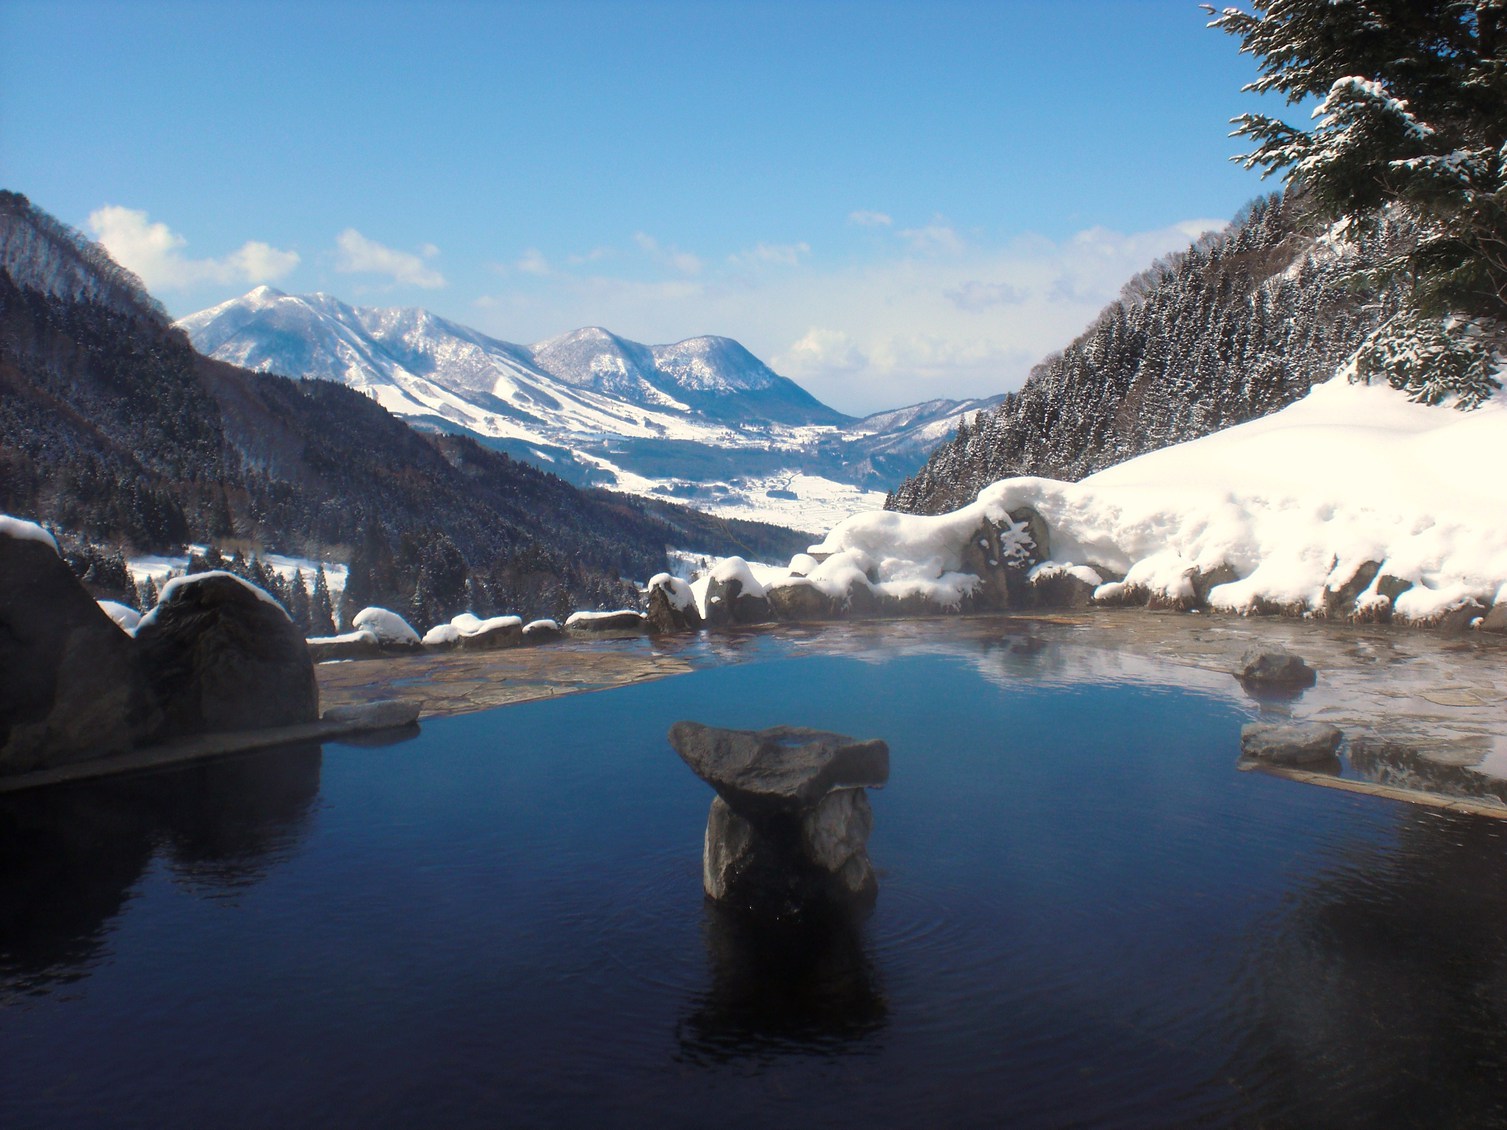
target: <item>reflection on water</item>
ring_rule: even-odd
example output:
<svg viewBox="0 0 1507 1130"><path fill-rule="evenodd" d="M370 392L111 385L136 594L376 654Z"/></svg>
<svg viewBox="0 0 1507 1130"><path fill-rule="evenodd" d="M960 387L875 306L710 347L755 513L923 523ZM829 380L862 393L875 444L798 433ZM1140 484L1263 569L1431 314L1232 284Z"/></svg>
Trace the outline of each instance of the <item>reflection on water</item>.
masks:
<svg viewBox="0 0 1507 1130"><path fill-rule="evenodd" d="M1242 990L1248 1028L1230 1070L1263 1096L1265 1109L1303 1125L1507 1126L1507 827L1497 821L1452 814L1415 813L1400 825L1395 849L1385 853L1356 849L1300 885L1292 909L1252 938L1250 960Z"/></svg>
<svg viewBox="0 0 1507 1130"><path fill-rule="evenodd" d="M785 1051L830 1054L854 1051L884 1026L887 1009L863 935L863 914L838 912L777 920L706 901L703 920L710 984L681 1022L677 1033L683 1053L690 1061L729 1060L746 1056L772 1058Z"/></svg>
<svg viewBox="0 0 1507 1130"><path fill-rule="evenodd" d="M293 751L9 799L0 805L0 1126L654 1126L1507 1126L1507 825L1236 772L1240 724L1251 711L1229 680L1056 644L1028 626L950 643L945 627L874 626L837 634L838 657L814 634L732 637L741 662L639 686L436 721L399 746ZM665 742L668 725L685 716L741 730L786 723L885 738L895 759L869 845L883 888L867 919L772 925L705 902L699 877L706 791Z"/></svg>
<svg viewBox="0 0 1507 1130"><path fill-rule="evenodd" d="M50 982L77 980L97 956L107 924L118 915L154 857L162 857L179 883L208 898L226 897L261 878L272 865L295 851L320 786L321 748L313 745L288 747L257 756L223 759L164 772L58 787L0 798L0 969L0 1000L10 993L42 991Z"/></svg>

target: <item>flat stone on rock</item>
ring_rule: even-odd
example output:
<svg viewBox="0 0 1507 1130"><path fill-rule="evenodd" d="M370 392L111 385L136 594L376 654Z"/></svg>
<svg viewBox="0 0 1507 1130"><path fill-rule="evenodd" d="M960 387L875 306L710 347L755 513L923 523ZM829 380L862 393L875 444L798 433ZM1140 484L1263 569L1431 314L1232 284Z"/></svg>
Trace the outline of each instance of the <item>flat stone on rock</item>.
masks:
<svg viewBox="0 0 1507 1130"><path fill-rule="evenodd" d="M795 727L780 727L759 731L725 730L683 720L670 729L670 742L685 762L717 791L708 815L703 854L703 887L712 900L775 918L797 918L812 908L862 909L873 902L879 886L865 847L874 819L864 788L884 785L889 773L888 746L880 740L859 741L840 734Z"/></svg>
<svg viewBox="0 0 1507 1130"><path fill-rule="evenodd" d="M1242 755L1248 758L1275 765L1291 766L1321 763L1333 759L1343 738L1341 729L1326 723L1271 723L1255 722L1244 725L1241 734Z"/></svg>
<svg viewBox="0 0 1507 1130"><path fill-rule="evenodd" d="M669 741L687 765L738 812L780 811L793 812L810 808L833 789L883 786L889 775L889 751L886 742L876 739L858 740L840 734L799 727L779 727L758 731L721 729L683 720L670 728Z"/></svg>

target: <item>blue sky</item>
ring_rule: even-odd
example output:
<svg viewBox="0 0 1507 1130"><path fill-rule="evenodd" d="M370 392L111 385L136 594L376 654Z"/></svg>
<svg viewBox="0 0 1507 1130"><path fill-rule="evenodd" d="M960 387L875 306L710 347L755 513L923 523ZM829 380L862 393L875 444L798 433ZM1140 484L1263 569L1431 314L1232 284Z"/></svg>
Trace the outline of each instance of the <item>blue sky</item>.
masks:
<svg viewBox="0 0 1507 1130"><path fill-rule="evenodd" d="M855 413L941 396L984 395L1017 387L1033 363L1074 336L1130 275L1271 187L1232 163L1228 119L1254 102L1239 90L1255 71L1194 3L1183 0L997 0L993 3L736 3L149 3L6 0L0 7L0 183L103 242L178 316L269 283L289 292L324 291L361 305L417 305L510 341L532 342L592 323L650 343L714 332L734 337L834 406Z"/></svg>

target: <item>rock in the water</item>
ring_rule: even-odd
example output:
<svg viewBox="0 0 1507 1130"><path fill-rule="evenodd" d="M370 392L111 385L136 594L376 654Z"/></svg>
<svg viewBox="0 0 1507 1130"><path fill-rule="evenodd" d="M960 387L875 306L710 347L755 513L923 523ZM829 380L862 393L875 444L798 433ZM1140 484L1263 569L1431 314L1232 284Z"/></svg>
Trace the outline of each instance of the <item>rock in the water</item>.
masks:
<svg viewBox="0 0 1507 1130"><path fill-rule="evenodd" d="M323 721L348 727L352 730L376 730L409 726L416 722L422 708L422 701L417 699L387 699L368 702L333 706L326 710L322 717Z"/></svg>
<svg viewBox="0 0 1507 1130"><path fill-rule="evenodd" d="M0 775L107 755L130 747L134 739L154 727L155 719L135 657L132 640L106 614L73 575L41 528L9 518L0 523L0 702Z"/></svg>
<svg viewBox="0 0 1507 1130"><path fill-rule="evenodd" d="M308 646L285 612L271 597L231 574L211 571L169 581L156 608L142 620L136 635L136 651L151 692L164 717L158 737L299 724L318 719L318 691Z"/></svg>
<svg viewBox="0 0 1507 1130"><path fill-rule="evenodd" d="M649 630L656 634L668 634L700 630L703 623L689 583L664 572L650 578L647 589L647 618Z"/></svg>
<svg viewBox="0 0 1507 1130"><path fill-rule="evenodd" d="M718 791L708 816L703 855L704 890L711 899L778 916L798 915L815 906L863 906L877 894L877 883L865 846L874 819L863 788L880 786L888 779L888 748L881 740L860 741L826 732L786 727L754 732L716 729L692 722L679 722L670 731L670 742L694 772Z"/></svg>
<svg viewBox="0 0 1507 1130"><path fill-rule="evenodd" d="M1259 687L1300 689L1313 686L1316 681L1316 673L1302 658L1281 648L1263 649L1258 647L1247 650L1234 674L1244 683Z"/></svg>
<svg viewBox="0 0 1507 1130"><path fill-rule="evenodd" d="M1271 764L1290 766L1327 762L1333 759L1343 738L1342 731L1327 723L1268 723L1256 722L1247 724L1241 729L1242 756Z"/></svg>

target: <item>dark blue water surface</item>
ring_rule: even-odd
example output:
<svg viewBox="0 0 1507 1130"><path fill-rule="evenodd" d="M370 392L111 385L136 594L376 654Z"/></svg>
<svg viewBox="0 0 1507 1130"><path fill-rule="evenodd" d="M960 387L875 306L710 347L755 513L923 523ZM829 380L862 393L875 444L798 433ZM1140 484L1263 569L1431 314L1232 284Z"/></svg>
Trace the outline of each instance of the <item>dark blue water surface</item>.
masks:
<svg viewBox="0 0 1507 1130"><path fill-rule="evenodd" d="M963 646L869 660L792 652L639 686L424 723L418 738L389 746L293 749L134 778L10 797L0 804L0 1127L549 1126L1486 1126L1507 1123L1507 845L1502 825L1236 772L1240 705L1177 687L1035 680L1032 650L990 672ZM698 872L709 793L666 745L665 730L681 717L746 729L790 722L889 740L892 782L872 797L877 822L869 845L883 887L865 922L770 928L725 915L703 901Z"/></svg>

